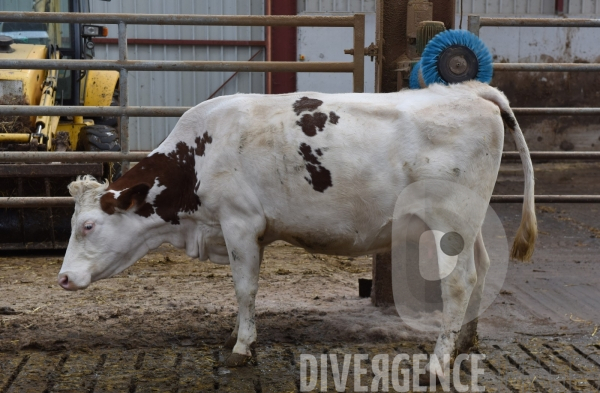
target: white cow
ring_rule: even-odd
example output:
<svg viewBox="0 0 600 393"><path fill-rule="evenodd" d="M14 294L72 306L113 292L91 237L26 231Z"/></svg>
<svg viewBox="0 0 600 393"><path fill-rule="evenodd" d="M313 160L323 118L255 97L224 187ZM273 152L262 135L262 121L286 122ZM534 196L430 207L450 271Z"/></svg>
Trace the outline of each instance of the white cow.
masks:
<svg viewBox="0 0 600 393"><path fill-rule="evenodd" d="M522 220L513 246L512 257L525 261L531 257L537 232L534 205L532 166L525 140L503 93L478 81L449 86L433 85L426 89L385 94L345 94L297 93L282 95L235 95L208 100L185 113L165 142L113 184L102 184L87 176L68 186L76 202L71 238L57 282L68 291L86 288L90 283L119 273L165 241L185 250L189 256L231 266L239 310L236 326L227 344L235 344L227 365L243 365L251 356L251 348L256 341L255 304L263 247L279 239L313 252L354 256L390 251L394 204L405 186L424 179L446 180L465 186L489 202L498 173L504 137L503 119L515 138L525 171L525 194ZM460 329L467 307L476 311L489 261L480 234L464 240L464 248L457 260L462 275L452 281L442 280L444 323L434 351L439 359L454 352L457 343L472 341L473 328ZM482 216L484 212L464 211Z"/></svg>

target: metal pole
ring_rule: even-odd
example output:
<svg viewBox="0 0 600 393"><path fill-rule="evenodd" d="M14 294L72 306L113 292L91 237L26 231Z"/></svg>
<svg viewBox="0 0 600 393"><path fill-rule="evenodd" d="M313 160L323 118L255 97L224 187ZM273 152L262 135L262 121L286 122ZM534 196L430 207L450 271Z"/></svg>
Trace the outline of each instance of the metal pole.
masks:
<svg viewBox="0 0 600 393"><path fill-rule="evenodd" d="M75 205L73 197L0 197L0 208L27 208L50 207L67 207ZM535 195L535 203L600 203L600 195ZM523 195L493 195L489 203L523 203Z"/></svg>
<svg viewBox="0 0 600 393"><path fill-rule="evenodd" d="M354 69L354 62L310 62L306 63L291 61L268 62L264 61L257 62L253 61L201 61L135 60L123 61L117 60L25 60L4 59L0 61L0 69L48 69L71 70L114 70L119 71L123 69L130 71L227 71L254 72L344 72L351 73ZM361 48L360 54L364 53L364 48Z"/></svg>
<svg viewBox="0 0 600 393"><path fill-rule="evenodd" d="M119 87L119 100L121 109L126 109L128 106L128 72L126 68L122 68L118 71L120 72ZM119 125L121 151L124 155L129 153L129 117L125 115L121 115ZM119 61L123 62L127 61L128 54L127 51L127 25L123 22L119 22L118 27L118 39ZM123 161L121 164L121 173L124 174L129 170L130 165L130 161Z"/></svg>
<svg viewBox="0 0 600 393"><path fill-rule="evenodd" d="M552 151L531 151L530 154L531 159L535 161L546 160L600 160L600 151L593 152L587 151L556 152ZM502 153L502 159L509 159L520 160L519 152L514 151L508 151Z"/></svg>
<svg viewBox="0 0 600 393"><path fill-rule="evenodd" d="M468 18L468 30L472 33L477 36L479 36L480 26L480 16L478 15L469 15Z"/></svg>
<svg viewBox="0 0 600 393"><path fill-rule="evenodd" d="M172 106L136 107L129 106L125 108L114 106L106 106L102 107L92 106L52 106L44 107L24 105L0 105L0 116L78 116L111 117L125 116L134 117L180 117L185 112L191 107Z"/></svg>
<svg viewBox="0 0 600 393"><path fill-rule="evenodd" d="M535 195L535 203L600 203L600 195ZM490 203L523 203L523 195L494 195L491 199Z"/></svg>
<svg viewBox="0 0 600 393"><path fill-rule="evenodd" d="M600 19L551 18L508 18L480 17L480 26L489 26L504 27L511 26L534 27L600 27Z"/></svg>
<svg viewBox="0 0 600 393"><path fill-rule="evenodd" d="M74 199L71 197L0 197L0 208L26 208L49 207L70 207L74 205Z"/></svg>
<svg viewBox="0 0 600 393"><path fill-rule="evenodd" d="M26 19L30 22L57 23L113 24L118 24L122 22L128 24L153 25L232 26L290 26L299 27L303 26L310 27L354 27L354 16L323 16L301 15L278 15L274 16L256 15L191 15L169 14L138 14L100 13L68 13L38 12L12 12L2 11L0 15L0 20L4 22L21 22Z"/></svg>
<svg viewBox="0 0 600 393"><path fill-rule="evenodd" d="M365 14L354 14L354 25L353 31L354 35L353 72L353 91L356 93L364 93L364 59L365 37Z"/></svg>
<svg viewBox="0 0 600 393"><path fill-rule="evenodd" d="M590 64L580 63L494 63L493 66L494 71L524 71L555 72L571 72L575 71L582 72L600 72L600 64L594 63Z"/></svg>
<svg viewBox="0 0 600 393"><path fill-rule="evenodd" d="M179 117L191 107L171 106L153 106L135 107L129 106L125 108L118 107L74 106L59 106L43 107L23 105L0 105L0 116L72 116L114 117L124 115L131 117ZM564 108L511 108L516 115L559 115L572 116L579 115L596 116L600 115L600 108L588 108L582 107Z"/></svg>
<svg viewBox="0 0 600 393"><path fill-rule="evenodd" d="M147 151L137 151L135 152L130 152L126 155L120 152L0 152L0 163L53 163L57 162L78 163L110 162L129 161L138 162L147 156L151 152Z"/></svg>

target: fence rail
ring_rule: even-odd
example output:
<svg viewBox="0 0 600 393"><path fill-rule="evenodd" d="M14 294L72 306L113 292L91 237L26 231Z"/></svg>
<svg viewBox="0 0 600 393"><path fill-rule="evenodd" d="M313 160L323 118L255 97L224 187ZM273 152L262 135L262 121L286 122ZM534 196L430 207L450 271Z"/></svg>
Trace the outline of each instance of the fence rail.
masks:
<svg viewBox="0 0 600 393"><path fill-rule="evenodd" d="M233 61L187 61L143 60L25 60L0 60L0 69L47 69L70 70L107 70L148 71L227 71L250 72L335 72L350 73L354 72L355 66L352 62L291 62Z"/></svg>
<svg viewBox="0 0 600 393"><path fill-rule="evenodd" d="M130 151L129 153L117 152L0 152L0 163L72 163L83 162L90 163L113 162L127 161L138 162L148 155L151 151ZM600 160L600 152L585 152L573 151L569 152L547 151L534 151L529 153L532 161L569 160ZM518 151L506 151L502 153L502 160L521 160Z"/></svg>
<svg viewBox="0 0 600 393"><path fill-rule="evenodd" d="M38 12L14 12L2 11L0 15L0 20L7 22L21 22L25 20L29 22L60 23L117 24L121 23L143 25L188 25L195 26L199 25L210 26L283 26L306 27L355 27L355 15L347 16L319 16L297 15L284 16L250 15L191 15L169 14L132 14L110 13L92 13Z"/></svg>
<svg viewBox="0 0 600 393"><path fill-rule="evenodd" d="M118 60L22 60L8 59L0 60L0 69L118 70L120 74L119 85L120 108L93 107L77 108L35 108L27 109L21 106L8 106L0 108L0 114L8 114L19 115L20 111L37 110L36 115L44 114L57 115L113 115L120 116L120 140L123 157L129 157L129 130L128 117L133 116L181 116L183 108L130 108L128 100L128 71L226 71L259 72L345 72L353 74L353 92L364 92L364 61L365 15L361 14L350 16L239 16L151 14L107 14L12 12L0 12L0 21L7 22L78 23L118 24ZM353 27L353 60L348 62L301 62L199 61L176 61L128 60L127 41L127 24L166 25L257 26L308 26ZM126 172L129 167L129 161L122 161L122 171Z"/></svg>
<svg viewBox="0 0 600 393"><path fill-rule="evenodd" d="M39 107L23 105L0 105L0 116L42 116L46 115L55 116L76 116L111 117L124 115L130 117L179 117L192 107L172 106L154 106L102 107L66 106L43 107ZM568 116L579 115L596 116L600 115L600 108L525 108L512 108L513 112L518 115L557 115Z"/></svg>
<svg viewBox="0 0 600 393"><path fill-rule="evenodd" d="M75 204L73 197L0 197L0 208L32 208L55 207L69 207ZM600 203L600 195L535 195L535 203ZM492 195L490 203L523 203L523 195Z"/></svg>

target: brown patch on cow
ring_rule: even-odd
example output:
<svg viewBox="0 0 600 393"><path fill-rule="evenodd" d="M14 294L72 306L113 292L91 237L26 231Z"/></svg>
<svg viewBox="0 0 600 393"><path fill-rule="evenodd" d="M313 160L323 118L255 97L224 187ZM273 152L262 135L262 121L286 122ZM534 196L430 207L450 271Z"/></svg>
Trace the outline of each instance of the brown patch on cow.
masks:
<svg viewBox="0 0 600 393"><path fill-rule="evenodd" d="M123 190L116 199L114 193L107 193L103 195L100 201L102 210L109 214L114 214L117 208L121 210L127 210L135 206L137 206L144 209L144 213L148 212L146 206L151 206L147 203L145 203L145 199L149 191L152 186L146 183L140 183ZM148 215L144 217L150 216Z"/></svg>
<svg viewBox="0 0 600 393"><path fill-rule="evenodd" d="M331 111L329 114L329 119L330 123L335 124L333 125L337 124L340 118L335 112Z"/></svg>
<svg viewBox="0 0 600 393"><path fill-rule="evenodd" d="M320 100L316 99L312 99L305 96L294 102L293 107L294 111L298 116L302 111L307 111L311 112L317 109L317 108L324 103Z"/></svg>
<svg viewBox="0 0 600 393"><path fill-rule="evenodd" d="M502 119L503 119L506 124L511 130L515 130L516 126L517 128L517 124L516 120L510 113L502 111L501 114Z"/></svg>
<svg viewBox="0 0 600 393"><path fill-rule="evenodd" d="M300 120L295 123L300 126L301 126L302 130L307 136L311 137L316 135L317 131L323 131L326 122L328 118L327 115L321 112L317 112L313 114L304 114Z"/></svg>
<svg viewBox="0 0 600 393"><path fill-rule="evenodd" d="M209 134L206 130L202 137L197 137L195 140L196 145L195 154L199 156L204 156L205 152L206 144L211 144L212 142L212 137L208 135Z"/></svg>
<svg viewBox="0 0 600 393"><path fill-rule="evenodd" d="M134 213L147 218L154 212L165 221L175 225L180 223L178 213L193 213L201 206L201 202L196 193L200 183L195 171L195 155L203 155L206 143L211 143L212 139L206 132L202 138L196 138L197 145L194 149L183 142L177 144L175 150L167 154L157 153L145 158L124 175L109 186L108 190L123 191L116 199L113 193L105 193L101 199L101 207L107 214L115 214L115 207L126 211L132 204L137 207ZM157 180L157 185L166 187L155 198L152 204L146 202L147 193ZM147 187L144 193L142 185Z"/></svg>
<svg viewBox="0 0 600 393"><path fill-rule="evenodd" d="M304 158L305 166L310 175L310 179L305 177L308 183L312 186L315 191L322 192L333 185L332 182L331 172L327 169L323 167L317 156L314 155L311 147L305 143L302 143L299 148L299 154Z"/></svg>

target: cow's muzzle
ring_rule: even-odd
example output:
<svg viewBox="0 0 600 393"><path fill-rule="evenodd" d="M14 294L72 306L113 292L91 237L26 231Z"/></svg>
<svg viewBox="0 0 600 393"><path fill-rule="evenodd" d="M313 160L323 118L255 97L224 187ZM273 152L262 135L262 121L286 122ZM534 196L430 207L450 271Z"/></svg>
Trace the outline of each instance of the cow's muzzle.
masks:
<svg viewBox="0 0 600 393"><path fill-rule="evenodd" d="M58 274L58 284L64 289L73 291L86 288L91 283L91 278L87 275L83 275L72 272L64 272Z"/></svg>

